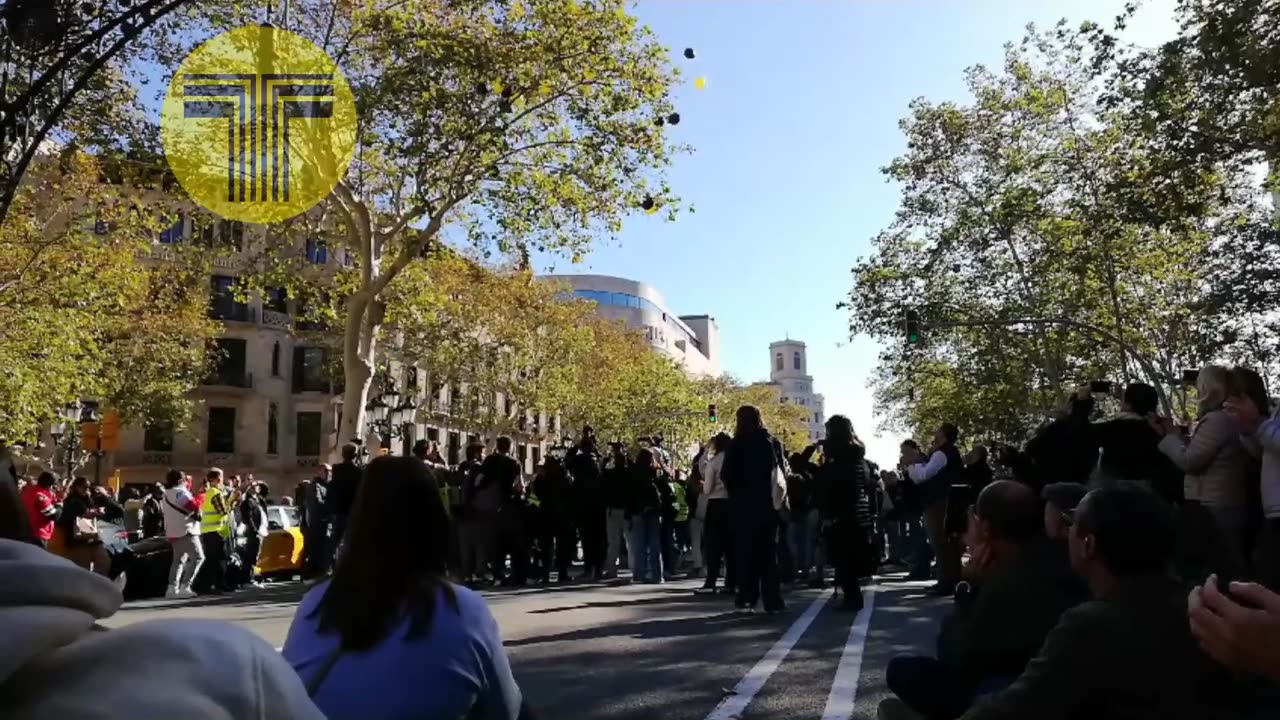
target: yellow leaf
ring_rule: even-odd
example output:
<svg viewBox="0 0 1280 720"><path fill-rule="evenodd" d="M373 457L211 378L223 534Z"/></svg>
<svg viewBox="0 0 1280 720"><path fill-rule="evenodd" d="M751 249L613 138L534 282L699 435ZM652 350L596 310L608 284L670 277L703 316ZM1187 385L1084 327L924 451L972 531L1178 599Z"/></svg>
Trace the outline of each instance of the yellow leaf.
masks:
<svg viewBox="0 0 1280 720"><path fill-rule="evenodd" d="M695 78L694 85L697 90L705 90L707 85L707 79L703 76Z"/></svg>

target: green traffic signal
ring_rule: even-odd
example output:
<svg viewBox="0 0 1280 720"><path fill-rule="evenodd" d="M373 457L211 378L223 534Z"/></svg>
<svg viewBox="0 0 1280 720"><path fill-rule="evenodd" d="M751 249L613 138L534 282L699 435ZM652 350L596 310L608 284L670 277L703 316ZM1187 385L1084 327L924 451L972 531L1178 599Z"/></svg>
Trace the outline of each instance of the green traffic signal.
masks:
<svg viewBox="0 0 1280 720"><path fill-rule="evenodd" d="M716 404L709 404L708 409L708 416L709 422L714 423L718 422L717 408Z"/></svg>
<svg viewBox="0 0 1280 720"><path fill-rule="evenodd" d="M918 311L913 310L907 310L905 316L905 328L906 340L908 344L918 344L921 339Z"/></svg>

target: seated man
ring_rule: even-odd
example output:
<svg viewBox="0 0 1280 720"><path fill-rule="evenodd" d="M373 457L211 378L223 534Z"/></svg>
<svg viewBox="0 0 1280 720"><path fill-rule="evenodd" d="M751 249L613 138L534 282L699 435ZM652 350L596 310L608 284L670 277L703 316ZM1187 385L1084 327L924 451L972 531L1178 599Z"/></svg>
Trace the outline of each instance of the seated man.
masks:
<svg viewBox="0 0 1280 720"><path fill-rule="evenodd" d="M1065 560L1054 558L1054 547L1044 538L1041 504L1033 491L1023 484L1002 479L985 487L971 507L967 541L971 558L965 570L966 581L958 586L953 614L945 619L937 643L937 657L901 657L891 660L886 673L887 684L898 698L881 703L880 720L922 717L932 720L952 720L965 712L985 683L1010 681L1021 673L1064 611L1087 599L1087 588L1072 573Z"/></svg>
<svg viewBox="0 0 1280 720"><path fill-rule="evenodd" d="M1168 576L1174 528L1167 508L1149 489L1123 483L1089 492L1074 514L1069 540L1071 564L1087 582L1094 599L1066 612L1046 639L1041 650L1009 688L979 702L963 716L963 720L1118 720L1222 717L1214 711L1224 678L1193 640L1187 617L1185 592Z"/></svg>

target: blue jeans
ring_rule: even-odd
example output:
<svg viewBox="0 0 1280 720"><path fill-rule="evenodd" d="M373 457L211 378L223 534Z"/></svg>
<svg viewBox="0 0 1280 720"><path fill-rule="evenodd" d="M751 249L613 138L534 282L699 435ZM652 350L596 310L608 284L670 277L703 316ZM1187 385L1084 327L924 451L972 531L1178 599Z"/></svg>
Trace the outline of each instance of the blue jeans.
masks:
<svg viewBox="0 0 1280 720"><path fill-rule="evenodd" d="M656 582L663 580L662 542L661 537L662 523L659 515L655 512L639 515L632 515L628 538L631 551L633 580Z"/></svg>
<svg viewBox="0 0 1280 720"><path fill-rule="evenodd" d="M812 570L816 562L818 535L821 522L817 509L809 511L803 518L793 520L787 527L787 543L793 560L795 572L806 574Z"/></svg>

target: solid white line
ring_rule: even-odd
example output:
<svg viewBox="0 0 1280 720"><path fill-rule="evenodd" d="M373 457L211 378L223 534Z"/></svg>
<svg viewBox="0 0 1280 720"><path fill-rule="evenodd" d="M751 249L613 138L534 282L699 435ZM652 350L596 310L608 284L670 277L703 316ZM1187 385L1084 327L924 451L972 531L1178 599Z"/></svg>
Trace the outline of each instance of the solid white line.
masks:
<svg viewBox="0 0 1280 720"><path fill-rule="evenodd" d="M718 704L706 718L706 720L737 720L801 637L833 594L833 590L828 589L822 592L755 665L742 678L733 689L733 694L726 697Z"/></svg>
<svg viewBox="0 0 1280 720"><path fill-rule="evenodd" d="M821 720L848 720L853 717L863 653L871 616L873 611L875 594L872 589L863 590L864 606L852 626L841 656Z"/></svg>

